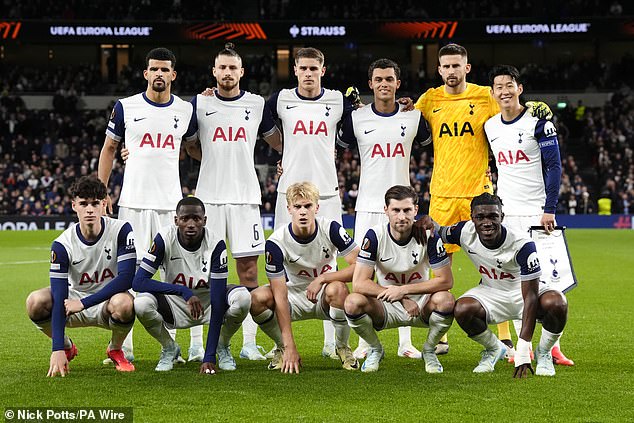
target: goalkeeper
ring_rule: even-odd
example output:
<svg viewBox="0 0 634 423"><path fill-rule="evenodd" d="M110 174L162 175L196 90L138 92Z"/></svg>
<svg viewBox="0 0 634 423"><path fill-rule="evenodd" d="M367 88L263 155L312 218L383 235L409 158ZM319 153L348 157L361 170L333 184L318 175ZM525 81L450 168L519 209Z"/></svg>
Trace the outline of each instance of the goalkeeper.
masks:
<svg viewBox="0 0 634 423"><path fill-rule="evenodd" d="M427 90L417 101L415 107L422 112L424 118L429 123L432 136L434 155L434 164L430 187L431 201L429 214L433 220L444 226L449 226L461 221L470 220L470 203L473 198L485 192L493 193L492 183L488 175L489 149L484 130L484 122L499 112L499 107L491 95L490 88L466 82L466 77L471 68L465 48L457 44L448 44L439 50L439 62L438 71L445 85ZM498 337L509 347L508 351L512 355L513 351L508 322L498 325ZM529 113L548 120L552 114L544 103L538 103L538 108L528 103ZM449 348L446 335L436 348L436 354L446 354ZM457 245L446 245L447 252L451 254L459 250Z"/></svg>

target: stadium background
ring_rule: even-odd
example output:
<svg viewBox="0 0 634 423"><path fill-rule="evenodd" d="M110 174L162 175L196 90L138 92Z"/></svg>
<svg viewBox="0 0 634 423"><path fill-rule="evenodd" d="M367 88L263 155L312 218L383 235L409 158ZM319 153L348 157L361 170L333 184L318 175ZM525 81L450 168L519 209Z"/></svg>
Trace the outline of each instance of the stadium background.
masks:
<svg viewBox="0 0 634 423"><path fill-rule="evenodd" d="M576 229L592 227L632 229L634 100L634 9L628 2L592 0L499 2L488 1L423 2L396 0L389 3L325 0L315 4L287 0L235 1L229 3L170 0L23 2L1 1L0 18L0 229L62 229L73 219L66 190L76 176L95 172L106 123L114 100L144 90L143 59L148 50L161 45L173 49L178 59L174 92L186 99L212 85L210 62L228 39L238 46L246 71L241 87L266 96L280 88L293 86L292 59L294 49L309 45L322 49L327 57L324 87L342 89L356 84L368 102L366 68L371 61L384 56L396 60L403 69L401 95L416 99L425 89L442 84L436 73L436 50L450 41L467 46L473 69L467 80L486 85L486 73L493 64L511 63L521 70L527 98L543 99L553 108L560 137L563 173L557 220L570 228L569 242L580 286L571 293L571 316L564 345L578 364L572 369L559 369L555 379L533 378L526 383L510 380L511 368L507 363L487 379L470 374L478 350L455 326L451 332L454 349L443 361L446 371L442 378L426 378L419 363L397 358L391 350L377 375L341 374L336 363L321 360L319 324L299 324L298 336L307 370L292 383L281 375L270 375L257 363L238 360L239 371L212 381L196 379L194 366L179 368L167 375L155 375L156 345L138 329L139 371L125 379L100 366L106 334L99 330L72 332L81 350L70 380L44 380L50 341L36 332L24 314L23 300L30 290L46 285L48 247L58 232L0 233L0 296L7 301L0 311L1 406L133 406L137 421L249 420L284 421L364 420L417 421L428 418L456 421L633 421L631 402L631 309L622 298L631 298L634 269L631 258L634 241L631 231ZM353 209L359 170L356 151L341 152L337 162L346 212ZM259 142L256 155L266 213L275 200L274 163L278 156ZM413 150L410 179L426 204L433 160L430 149ZM456 294L461 294L476 278L461 254L456 259ZM182 155L181 174L185 194L195 188L198 164ZM124 169L118 161L110 183L116 199ZM394 334L385 333L385 345L396 345ZM606 215L597 216L601 199L606 206Z"/></svg>

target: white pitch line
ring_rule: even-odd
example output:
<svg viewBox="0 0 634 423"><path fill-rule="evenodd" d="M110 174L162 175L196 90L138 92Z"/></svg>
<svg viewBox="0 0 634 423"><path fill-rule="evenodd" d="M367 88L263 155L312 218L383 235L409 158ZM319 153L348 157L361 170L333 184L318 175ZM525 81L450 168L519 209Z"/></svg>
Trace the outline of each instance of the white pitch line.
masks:
<svg viewBox="0 0 634 423"><path fill-rule="evenodd" d="M6 262L0 262L0 265L15 265L32 264L47 263L50 261L48 260L36 260L32 261L26 261Z"/></svg>

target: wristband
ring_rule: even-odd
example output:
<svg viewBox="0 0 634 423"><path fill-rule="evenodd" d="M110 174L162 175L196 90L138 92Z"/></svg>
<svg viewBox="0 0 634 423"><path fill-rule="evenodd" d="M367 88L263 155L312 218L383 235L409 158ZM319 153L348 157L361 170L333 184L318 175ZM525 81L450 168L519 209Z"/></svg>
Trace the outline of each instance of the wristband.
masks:
<svg viewBox="0 0 634 423"><path fill-rule="evenodd" d="M516 345L516 349L514 357L514 361L515 367L519 367L520 365L527 364L531 363L530 353L531 347L531 343L519 337Z"/></svg>

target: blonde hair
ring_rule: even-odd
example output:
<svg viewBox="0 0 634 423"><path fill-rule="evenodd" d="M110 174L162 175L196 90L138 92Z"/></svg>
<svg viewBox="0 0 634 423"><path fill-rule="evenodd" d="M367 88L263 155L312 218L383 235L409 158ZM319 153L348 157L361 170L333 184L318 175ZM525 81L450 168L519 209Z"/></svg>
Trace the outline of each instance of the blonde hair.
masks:
<svg viewBox="0 0 634 423"><path fill-rule="evenodd" d="M300 183L295 183L291 185L287 188L286 196L287 204L290 205L297 199L303 199L311 201L315 204L318 204L319 198L319 192L317 187L313 183L305 181Z"/></svg>

